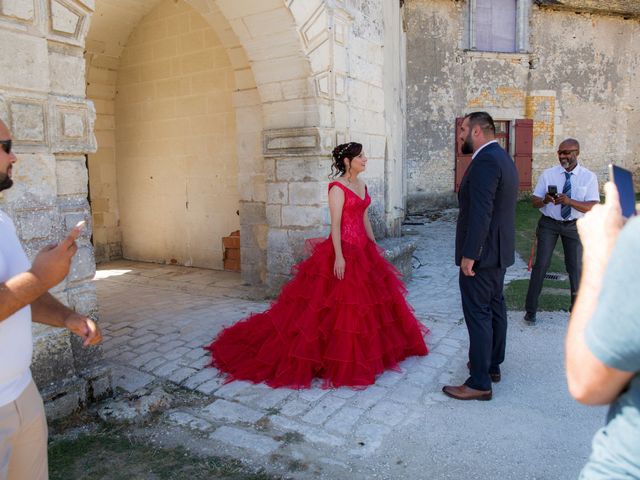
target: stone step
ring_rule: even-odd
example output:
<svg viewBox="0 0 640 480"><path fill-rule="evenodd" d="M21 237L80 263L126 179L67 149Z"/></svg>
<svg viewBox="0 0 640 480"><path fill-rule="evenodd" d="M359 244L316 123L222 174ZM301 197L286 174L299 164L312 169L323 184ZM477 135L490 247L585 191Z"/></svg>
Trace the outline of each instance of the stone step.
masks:
<svg viewBox="0 0 640 480"><path fill-rule="evenodd" d="M412 277L412 257L417 247L417 240L405 237L391 237L377 241L378 245L384 250L384 258L393 264L400 272L403 276L404 283L408 283Z"/></svg>

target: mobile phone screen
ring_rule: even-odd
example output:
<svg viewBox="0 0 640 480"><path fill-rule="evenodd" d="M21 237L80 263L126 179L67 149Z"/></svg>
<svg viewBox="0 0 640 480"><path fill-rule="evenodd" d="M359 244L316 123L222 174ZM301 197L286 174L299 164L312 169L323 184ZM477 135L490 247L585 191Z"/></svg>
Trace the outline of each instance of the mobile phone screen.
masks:
<svg viewBox="0 0 640 480"><path fill-rule="evenodd" d="M634 188L632 174L630 171L615 165L610 165L610 178L615 184L619 194L622 213L624 217L628 218L636 214Z"/></svg>

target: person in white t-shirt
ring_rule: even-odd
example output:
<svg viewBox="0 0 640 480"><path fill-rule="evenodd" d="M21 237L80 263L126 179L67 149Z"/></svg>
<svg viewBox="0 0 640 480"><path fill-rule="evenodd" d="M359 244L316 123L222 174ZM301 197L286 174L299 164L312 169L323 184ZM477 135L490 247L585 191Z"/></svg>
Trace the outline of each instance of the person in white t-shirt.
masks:
<svg viewBox="0 0 640 480"><path fill-rule="evenodd" d="M537 252L530 279L525 305L526 312L523 319L530 325L535 324L539 297L547 270L550 264L553 252L559 236L562 241L566 271L569 275L571 294L571 306L574 302L578 291L581 271L582 247L576 224L577 219L581 217L600 201L598 182L595 174L578 163L580 148L578 140L568 138L559 145L558 152L559 165L545 170L539 178L532 197L533 207L539 209L541 213L536 232L537 240Z"/></svg>
<svg viewBox="0 0 640 480"><path fill-rule="evenodd" d="M81 227L74 228L66 238L57 245L44 248L30 263L19 241L13 221L0 209L0 480L40 480L48 478L47 446L47 426L42 400L31 376L32 339L31 326L32 321L58 327L64 327L83 338L85 346L100 343L101 333L94 321L71 310L55 299L48 291L67 276L72 258L77 249L75 241L81 231ZM4 122L0 120L0 191L10 188L13 184L12 175L13 166L17 159L12 150L12 142L9 130Z"/></svg>

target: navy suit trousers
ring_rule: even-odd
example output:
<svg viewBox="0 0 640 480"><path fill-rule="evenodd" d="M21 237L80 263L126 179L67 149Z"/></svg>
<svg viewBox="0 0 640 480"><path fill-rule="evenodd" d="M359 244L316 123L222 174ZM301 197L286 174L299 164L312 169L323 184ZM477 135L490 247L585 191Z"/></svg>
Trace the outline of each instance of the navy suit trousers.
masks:
<svg viewBox="0 0 640 480"><path fill-rule="evenodd" d="M472 388L480 390L491 390L491 385L490 373L500 373L500 365L504 360L505 354L507 327L507 312L503 292L504 276L507 269L499 268L479 268L473 277L464 276L460 270L459 282L465 321L469 333L470 343L469 351L470 375L465 384Z"/></svg>

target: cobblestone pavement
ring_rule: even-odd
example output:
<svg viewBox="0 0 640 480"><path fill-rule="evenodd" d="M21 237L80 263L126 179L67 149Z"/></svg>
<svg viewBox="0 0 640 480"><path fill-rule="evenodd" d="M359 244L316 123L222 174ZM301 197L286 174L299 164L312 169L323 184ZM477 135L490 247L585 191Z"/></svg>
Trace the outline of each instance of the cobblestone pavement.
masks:
<svg viewBox="0 0 640 480"><path fill-rule="evenodd" d="M114 370L114 383L130 393L160 378L206 395L205 406L175 408L163 413L166 426L193 435L202 451L224 452L258 466L281 461L275 471L297 478L575 478L589 451L590 437L601 422L603 411L580 408L567 396L562 370L562 344L567 314L540 314L540 325L529 329L521 323L522 312L511 312L508 357L503 369L503 382L495 386L493 402L457 402L441 394L442 384L465 381L468 340L459 299L458 270L453 264L454 212L446 212L439 218L416 218L418 225L405 225L405 235L415 235L419 245L414 258L414 277L408 286L408 298L418 317L431 331L427 339L430 355L403 361L400 372L388 371L366 390L313 388L308 390L273 389L244 382L225 383L213 368L204 368L209 359L203 348L222 328L266 307L268 302L247 300L254 294L235 273L121 261L100 265L96 276L106 357ZM521 260L508 271L508 278L527 278L526 266Z"/></svg>

